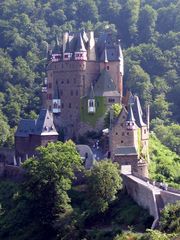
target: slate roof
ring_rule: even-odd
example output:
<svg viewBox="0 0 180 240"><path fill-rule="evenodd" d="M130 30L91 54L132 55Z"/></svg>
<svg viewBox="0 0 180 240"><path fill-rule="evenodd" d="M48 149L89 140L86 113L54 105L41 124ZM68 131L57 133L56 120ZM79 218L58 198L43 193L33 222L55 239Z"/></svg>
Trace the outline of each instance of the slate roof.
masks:
<svg viewBox="0 0 180 240"><path fill-rule="evenodd" d="M75 51L78 52L86 52L87 51L84 44L81 33L79 33L79 35L77 39L77 42Z"/></svg>
<svg viewBox="0 0 180 240"><path fill-rule="evenodd" d="M69 36L68 39L66 43L65 53L71 53L70 43L69 40Z"/></svg>
<svg viewBox="0 0 180 240"><path fill-rule="evenodd" d="M26 119L21 119L19 122L15 135L15 136L24 137L28 137L30 132L34 132L35 130L36 120Z"/></svg>
<svg viewBox="0 0 180 240"><path fill-rule="evenodd" d="M95 84L94 87L95 96L119 96L119 94L117 90L116 91L116 87L109 73L105 70L103 70L100 75Z"/></svg>
<svg viewBox="0 0 180 240"><path fill-rule="evenodd" d="M91 169L95 162L94 156L92 151L90 147L87 145L76 145L76 148L79 153L82 159L83 158L85 161L85 168L87 169Z"/></svg>
<svg viewBox="0 0 180 240"><path fill-rule="evenodd" d="M37 120L25 119L20 120L17 130L15 134L16 137L28 137L30 134L35 135L39 135L43 136L48 135L58 135L53 122L53 118L52 117L47 109L42 109Z"/></svg>
<svg viewBox="0 0 180 240"><path fill-rule="evenodd" d="M139 98L136 94L134 97L134 103L132 109L133 107L133 111L135 119L137 126L141 128L142 126L146 126L146 125L143 121L143 117L142 119L143 114L139 99Z"/></svg>
<svg viewBox="0 0 180 240"><path fill-rule="evenodd" d="M52 53L57 54L61 52L61 50L59 42L58 37L56 37L55 45L53 49Z"/></svg>
<svg viewBox="0 0 180 240"><path fill-rule="evenodd" d="M122 147L117 147L115 150L115 156L120 156L133 155L137 155L137 152L135 147L133 146L120 146Z"/></svg>
<svg viewBox="0 0 180 240"><path fill-rule="evenodd" d="M135 122L135 120L133 112L131 105L130 103L128 113L126 121Z"/></svg>

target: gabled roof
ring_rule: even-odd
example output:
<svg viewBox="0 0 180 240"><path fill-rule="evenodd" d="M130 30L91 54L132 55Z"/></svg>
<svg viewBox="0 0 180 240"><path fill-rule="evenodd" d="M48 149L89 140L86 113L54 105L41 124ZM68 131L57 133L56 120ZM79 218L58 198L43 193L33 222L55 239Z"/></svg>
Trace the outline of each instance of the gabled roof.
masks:
<svg viewBox="0 0 180 240"><path fill-rule="evenodd" d="M131 103L129 106L128 113L126 121L135 122L135 120L133 112L131 105Z"/></svg>
<svg viewBox="0 0 180 240"><path fill-rule="evenodd" d="M17 130L15 134L16 137L28 137L30 134L35 135L55 135L57 136L58 134L55 128L53 121L53 119L48 110L44 109L42 109L37 120L27 119L23 119L19 122Z"/></svg>
<svg viewBox="0 0 180 240"><path fill-rule="evenodd" d="M28 137L30 132L34 132L35 130L36 120L28 119L21 119L18 124L17 130L16 131L15 136L22 137Z"/></svg>
<svg viewBox="0 0 180 240"><path fill-rule="evenodd" d="M42 109L40 112L39 116L36 123L36 130L34 134L39 135L58 135L57 131L56 130L53 122L53 118L52 117L47 109Z"/></svg>
<svg viewBox="0 0 180 240"><path fill-rule="evenodd" d="M84 44L81 33L80 32L77 38L77 42L75 51L78 52L86 52L87 51Z"/></svg>
<svg viewBox="0 0 180 240"><path fill-rule="evenodd" d="M94 88L95 96L108 96L108 92L110 93L109 96L114 96L112 95L119 96L119 94L117 90L116 91L116 87L109 73L105 70L103 70L100 75L95 84Z"/></svg>
<svg viewBox="0 0 180 240"><path fill-rule="evenodd" d="M133 155L137 155L137 152L135 147L133 146L120 146L119 148L118 146L115 150L115 156L122 156Z"/></svg>

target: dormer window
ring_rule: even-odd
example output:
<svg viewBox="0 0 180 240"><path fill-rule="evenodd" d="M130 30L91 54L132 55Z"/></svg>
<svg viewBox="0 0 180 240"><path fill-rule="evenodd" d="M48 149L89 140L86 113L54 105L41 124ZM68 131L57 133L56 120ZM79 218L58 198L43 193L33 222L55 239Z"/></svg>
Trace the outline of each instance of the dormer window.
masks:
<svg viewBox="0 0 180 240"><path fill-rule="evenodd" d="M95 113L96 110L95 105L95 99L89 99L88 102L88 113Z"/></svg>

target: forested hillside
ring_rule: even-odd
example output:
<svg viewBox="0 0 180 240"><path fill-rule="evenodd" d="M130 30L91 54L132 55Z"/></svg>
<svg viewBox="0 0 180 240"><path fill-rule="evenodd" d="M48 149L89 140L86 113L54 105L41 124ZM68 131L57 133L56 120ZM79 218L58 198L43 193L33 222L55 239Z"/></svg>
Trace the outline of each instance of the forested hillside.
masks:
<svg viewBox="0 0 180 240"><path fill-rule="evenodd" d="M108 31L120 38L122 45L125 58L125 76L124 80L125 88L131 90L139 95L144 107L148 102L151 106L151 111L152 127L155 129L156 133L160 132L159 125L169 125L180 122L180 113L179 109L180 103L180 83L179 79L180 75L180 2L176 0L85 0L1 0L0 7L0 104L1 108L0 119L0 144L12 144L12 138L13 130L21 117L35 117L38 112L40 105L41 86L45 73L47 43L53 45L57 35L61 40L62 32L67 31L77 31L83 28L87 30L94 30L96 35L103 31ZM178 146L179 125L173 125L173 133L171 140L176 136ZM162 142L179 154L178 148L173 149L174 145L169 145L169 139Z"/></svg>

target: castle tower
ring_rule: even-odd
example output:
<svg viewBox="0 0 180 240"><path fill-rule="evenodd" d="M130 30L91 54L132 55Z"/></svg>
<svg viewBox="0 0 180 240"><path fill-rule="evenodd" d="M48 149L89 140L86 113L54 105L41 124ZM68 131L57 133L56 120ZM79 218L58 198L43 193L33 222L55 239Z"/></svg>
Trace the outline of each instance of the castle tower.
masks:
<svg viewBox="0 0 180 240"><path fill-rule="evenodd" d="M65 139L71 138L75 135L78 136L83 134L87 131L101 131L103 127L105 113L112 104L121 102L122 89L119 84L121 75L120 71L120 63L122 63L122 50L119 55L118 44L113 41L111 36L100 37L95 40L93 31L86 33L84 30L78 33L69 33L67 32L63 34L63 43L60 48L58 41L49 60L47 66L47 93L46 106L53 114L54 121L58 130L64 129ZM94 97L90 99L89 94L91 91L93 85ZM90 121L93 116L94 120ZM60 106L57 108L54 106Z"/></svg>
<svg viewBox="0 0 180 240"><path fill-rule="evenodd" d="M109 131L109 141L110 143L109 148L111 153L111 157L113 161L118 162L122 168L130 165L132 173L147 177L148 175L148 163L149 159L148 150L148 136L147 125L143 122L142 115L142 111L139 100L138 96L130 96L129 104L127 108L123 107L119 115L111 125L111 129Z"/></svg>
<svg viewBox="0 0 180 240"><path fill-rule="evenodd" d="M84 44L81 33L80 32L77 40L77 43L75 53L75 60L87 60L87 51Z"/></svg>

